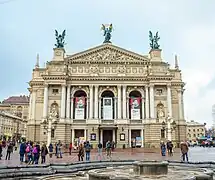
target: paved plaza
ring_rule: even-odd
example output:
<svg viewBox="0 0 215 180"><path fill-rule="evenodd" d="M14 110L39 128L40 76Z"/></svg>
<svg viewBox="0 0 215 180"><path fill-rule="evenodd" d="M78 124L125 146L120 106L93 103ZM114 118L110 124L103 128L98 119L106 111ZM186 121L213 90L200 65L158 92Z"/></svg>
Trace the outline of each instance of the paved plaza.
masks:
<svg viewBox="0 0 215 180"><path fill-rule="evenodd" d="M151 149L151 152L149 149L145 152L144 153L144 149L140 149L132 151L131 149L126 149L124 150L118 151L118 150L112 153L112 160L164 160L173 160L180 161L181 159L180 149L175 149L174 155L172 157L166 156L167 157L162 157L159 152L159 149ZM189 153L189 161L195 162L198 161L215 161L215 148L211 148L193 147L195 148L190 148ZM78 161L77 152L73 152L71 156L67 153L63 153L63 158L57 158L54 156L50 159L48 155L47 156L47 162L45 163L69 163L76 162ZM16 151L12 154L11 159L12 160L5 160L5 157L6 153L4 148L3 152L3 156L1 161L0 159L0 164L3 165L18 165L20 164L18 151ZM97 154L94 150L92 153L91 151L91 161L95 161L99 159L98 158ZM104 151L102 160L108 160Z"/></svg>

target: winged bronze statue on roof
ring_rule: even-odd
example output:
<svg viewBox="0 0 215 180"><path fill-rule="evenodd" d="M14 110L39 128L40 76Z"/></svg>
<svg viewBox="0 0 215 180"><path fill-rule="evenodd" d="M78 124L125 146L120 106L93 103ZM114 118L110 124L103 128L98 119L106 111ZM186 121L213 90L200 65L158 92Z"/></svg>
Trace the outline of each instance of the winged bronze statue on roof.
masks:
<svg viewBox="0 0 215 180"><path fill-rule="evenodd" d="M65 40L66 30L65 30L61 33L63 34L59 34L57 30L55 30L56 41L57 41L55 45L56 48L64 48L65 43L64 38Z"/></svg>
<svg viewBox="0 0 215 180"><path fill-rule="evenodd" d="M103 43L111 43L110 38L111 40L111 33L113 29L113 25L111 24L106 25L102 24L101 30L105 31L104 32L104 35L102 36L105 36L105 39Z"/></svg>
<svg viewBox="0 0 215 180"><path fill-rule="evenodd" d="M155 36L154 37L151 31L149 31L150 48L151 47L153 49L159 49L160 45L159 46L158 42L160 39L159 34L158 36L158 32L157 31Z"/></svg>

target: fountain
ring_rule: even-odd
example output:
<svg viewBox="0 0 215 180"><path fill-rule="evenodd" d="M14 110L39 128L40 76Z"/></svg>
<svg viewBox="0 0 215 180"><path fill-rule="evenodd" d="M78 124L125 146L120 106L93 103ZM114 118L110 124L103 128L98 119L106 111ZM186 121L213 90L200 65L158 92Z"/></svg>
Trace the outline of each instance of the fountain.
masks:
<svg viewBox="0 0 215 180"><path fill-rule="evenodd" d="M13 167L9 167L4 166L0 167L0 179L14 179L21 178L19 179L44 180L52 180L56 179L63 180L144 180L150 180L154 179L165 180L213 180L215 166L215 162L199 163L183 163L174 161L170 162L164 161L141 161L125 160L121 161L119 160L117 161L97 161L76 163L66 164L68 163L53 164L41 166L37 166L31 167L27 166Z"/></svg>

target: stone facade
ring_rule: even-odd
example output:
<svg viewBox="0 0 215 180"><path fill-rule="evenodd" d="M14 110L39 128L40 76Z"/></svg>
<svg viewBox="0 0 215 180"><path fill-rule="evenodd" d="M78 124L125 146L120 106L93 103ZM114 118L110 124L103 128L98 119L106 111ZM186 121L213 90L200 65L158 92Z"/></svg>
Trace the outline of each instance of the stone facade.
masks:
<svg viewBox="0 0 215 180"><path fill-rule="evenodd" d="M26 129L27 121L17 116L10 114L6 112L2 112L1 110L0 115L0 137L1 141L4 137L5 139L14 138L18 138L23 137L21 138L26 138L26 133L27 127Z"/></svg>
<svg viewBox="0 0 215 180"><path fill-rule="evenodd" d="M116 142L117 147L125 146L130 148L132 139L140 137L138 142L141 147L158 147L161 140L167 140L167 129L166 125L167 117L171 117L177 126L171 128L171 140L176 143L182 140L186 139L186 123L184 119L184 105L183 101L184 83L182 82L181 75L176 58L175 68L171 69L168 63L164 62L161 57L161 50L151 50L147 56L134 53L109 43L75 54L65 57L65 49L55 48L53 59L47 63L45 68L39 68L38 62L33 72L33 77L29 84L30 98L30 104L28 126L28 140L47 142L47 131L43 122L49 118L51 112L54 108L57 115L58 122L52 128L52 143L60 140L65 143L74 142L76 138L81 137L91 142L94 146L100 141L105 144L106 140L112 140ZM82 109L78 109L77 104L79 100L85 103ZM139 105L135 110L134 102Z"/></svg>
<svg viewBox="0 0 215 180"><path fill-rule="evenodd" d="M2 103L0 103L0 111L8 112L9 113L19 117L23 119L24 120L28 120L29 108L29 97L24 95L19 95L21 96L12 96L2 101Z"/></svg>
<svg viewBox="0 0 215 180"><path fill-rule="evenodd" d="M205 137L206 131L205 124L203 124L196 122L192 120L189 122L187 122L187 140L191 141L195 141L198 138Z"/></svg>

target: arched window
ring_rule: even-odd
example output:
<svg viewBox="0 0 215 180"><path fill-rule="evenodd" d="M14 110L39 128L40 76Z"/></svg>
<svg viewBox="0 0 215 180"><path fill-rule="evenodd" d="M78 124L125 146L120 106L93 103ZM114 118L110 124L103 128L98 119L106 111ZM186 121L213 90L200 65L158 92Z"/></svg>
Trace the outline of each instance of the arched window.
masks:
<svg viewBox="0 0 215 180"><path fill-rule="evenodd" d="M142 119L143 115L142 114L142 97L140 92L138 91L132 91L131 93L130 91L129 98L129 119L132 119L137 120Z"/></svg>
<svg viewBox="0 0 215 180"><path fill-rule="evenodd" d="M87 95L83 90L79 90L77 91L76 91L74 95L73 106L73 119L80 119L80 120L88 118L87 117Z"/></svg>
<svg viewBox="0 0 215 180"><path fill-rule="evenodd" d="M114 106L115 102L114 93L112 91L108 90L104 91L101 95L101 119L109 120L117 118L113 115L115 114L115 110Z"/></svg>

